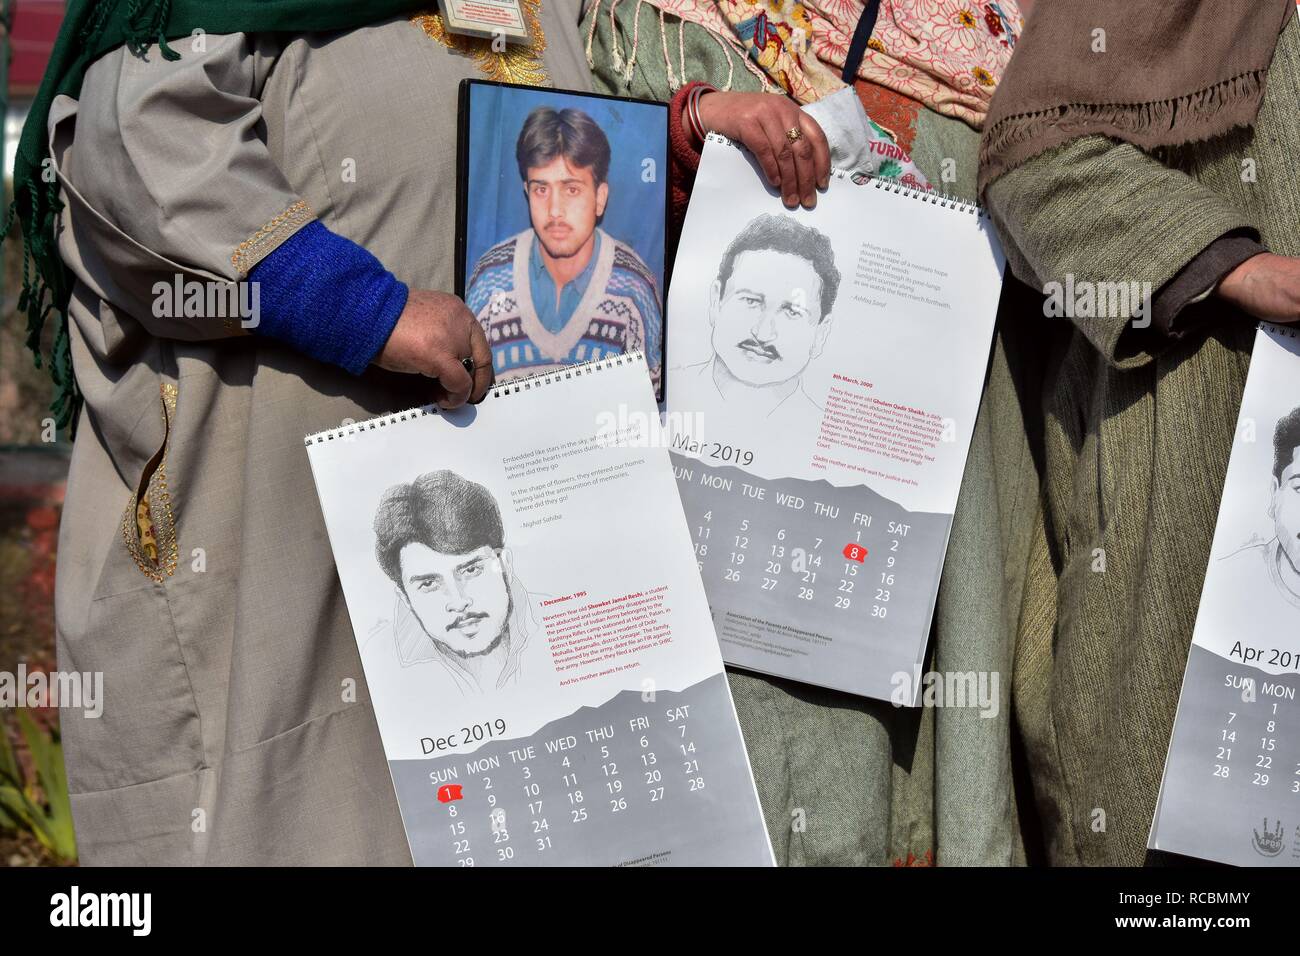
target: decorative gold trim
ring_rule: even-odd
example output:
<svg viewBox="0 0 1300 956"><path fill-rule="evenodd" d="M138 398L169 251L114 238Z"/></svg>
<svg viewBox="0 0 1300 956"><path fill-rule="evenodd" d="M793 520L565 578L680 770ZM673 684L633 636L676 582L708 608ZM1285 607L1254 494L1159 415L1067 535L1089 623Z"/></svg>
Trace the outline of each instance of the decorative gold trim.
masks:
<svg viewBox="0 0 1300 956"><path fill-rule="evenodd" d="M244 277L255 265L292 235L298 228L315 218L315 214L306 200L300 199L289 206L286 210L265 223L247 239L240 243L231 256L231 261L240 277Z"/></svg>
<svg viewBox="0 0 1300 956"><path fill-rule="evenodd" d="M121 529L128 552L141 572L156 583L174 574L178 561L178 548L175 523L166 473L166 460L170 437L170 426L175 414L178 394L177 386L171 383L162 383L160 390L164 427L164 441L156 467L150 476L144 494L132 494L123 515Z"/></svg>
<svg viewBox="0 0 1300 956"><path fill-rule="evenodd" d="M464 54L474 59L482 73L490 80L537 86L545 85L550 82L541 58L547 46L540 16L541 0L522 0L521 7L531 40L528 44L507 43L500 52L493 49L493 40L472 37L447 31L440 13L418 14L411 17L410 22L424 31L426 35L450 49Z"/></svg>

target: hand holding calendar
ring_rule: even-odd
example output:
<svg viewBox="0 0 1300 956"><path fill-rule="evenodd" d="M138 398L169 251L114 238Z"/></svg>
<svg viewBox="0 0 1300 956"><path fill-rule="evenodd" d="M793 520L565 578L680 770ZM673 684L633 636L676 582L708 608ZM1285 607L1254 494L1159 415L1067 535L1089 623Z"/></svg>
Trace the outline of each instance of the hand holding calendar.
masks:
<svg viewBox="0 0 1300 956"><path fill-rule="evenodd" d="M666 452L644 440L656 408L644 358L634 353L495 388L482 405L449 412L424 407L307 438L317 488L414 861L422 865L771 865L771 851ZM602 426L608 409L623 409L633 424L612 431Z"/></svg>
<svg viewBox="0 0 1300 956"><path fill-rule="evenodd" d="M911 706L920 690L920 668L989 351L1001 283L1002 255L985 217L967 205L878 180L857 181L838 173L816 209L787 210L761 184L746 153L716 136L705 147L679 249L670 298L667 416L674 466L725 660L738 666Z"/></svg>

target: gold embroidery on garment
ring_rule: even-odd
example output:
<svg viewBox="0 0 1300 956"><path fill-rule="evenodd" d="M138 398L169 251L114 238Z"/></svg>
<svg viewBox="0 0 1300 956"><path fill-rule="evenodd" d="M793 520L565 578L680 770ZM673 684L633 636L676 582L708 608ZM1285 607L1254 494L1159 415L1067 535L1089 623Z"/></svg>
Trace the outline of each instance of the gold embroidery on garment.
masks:
<svg viewBox="0 0 1300 956"><path fill-rule="evenodd" d="M528 45L507 43L501 52L493 51L493 41L454 33L446 30L440 13L419 14L412 17L411 22L422 29L430 37L452 50L460 52L473 58L484 75L490 80L539 86L549 82L542 60L546 42L540 19L541 0L521 0L521 7L531 40Z"/></svg>
<svg viewBox="0 0 1300 956"><path fill-rule="evenodd" d="M315 215L307 201L301 199L291 204L287 209L264 224L237 247L231 257L231 261L240 277L246 276L252 267L286 240L302 225L314 219Z"/></svg>
<svg viewBox="0 0 1300 956"><path fill-rule="evenodd" d="M141 498L136 510L136 520L139 537L140 548L151 563L157 564L157 543L147 495Z"/></svg>
<svg viewBox="0 0 1300 956"><path fill-rule="evenodd" d="M164 427L164 442L143 494L133 494L122 517L121 530L129 553L141 571L156 583L174 574L179 559L175 525L166 473L166 461L171 425L176 409L178 390L175 384L163 383L160 390Z"/></svg>

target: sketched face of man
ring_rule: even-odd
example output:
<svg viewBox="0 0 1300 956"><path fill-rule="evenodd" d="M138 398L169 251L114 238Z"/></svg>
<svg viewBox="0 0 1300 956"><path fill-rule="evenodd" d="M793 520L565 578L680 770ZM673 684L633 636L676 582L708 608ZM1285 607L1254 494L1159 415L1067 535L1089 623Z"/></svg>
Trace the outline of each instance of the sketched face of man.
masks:
<svg viewBox="0 0 1300 956"><path fill-rule="evenodd" d="M1300 572L1300 448L1295 448L1291 462L1281 471L1281 479L1274 477L1272 499L1268 513L1274 522L1277 538L1293 567Z"/></svg>
<svg viewBox="0 0 1300 956"><path fill-rule="evenodd" d="M406 601L426 632L434 641L462 657L476 656L493 651L506 636L511 602L504 563L499 552L487 544L466 554L443 554L417 541L404 546L400 553L401 578Z"/></svg>
<svg viewBox="0 0 1300 956"><path fill-rule="evenodd" d="M821 315L821 279L810 261L799 256L775 250L755 250L739 253L725 285L715 279L711 291L712 344L714 351L734 377L755 386L779 384L800 375L811 359L821 353L831 323Z"/></svg>
<svg viewBox="0 0 1300 956"><path fill-rule="evenodd" d="M529 168L525 185L533 228L546 252L553 258L569 258L582 250L592 238L598 220L604 213L608 198L608 183L596 185L593 168L572 166L562 154L545 165Z"/></svg>

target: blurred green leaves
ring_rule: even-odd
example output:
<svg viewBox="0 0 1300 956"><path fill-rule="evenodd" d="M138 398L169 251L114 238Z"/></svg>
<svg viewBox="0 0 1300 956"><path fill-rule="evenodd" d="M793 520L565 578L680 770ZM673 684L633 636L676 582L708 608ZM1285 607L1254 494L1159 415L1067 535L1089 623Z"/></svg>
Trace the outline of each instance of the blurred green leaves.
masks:
<svg viewBox="0 0 1300 956"><path fill-rule="evenodd" d="M4 721L0 717L0 828L29 831L61 864L76 862L77 852L61 744L53 732L43 731L23 710L16 710L17 722L29 753L34 771L34 779L27 779Z"/></svg>

